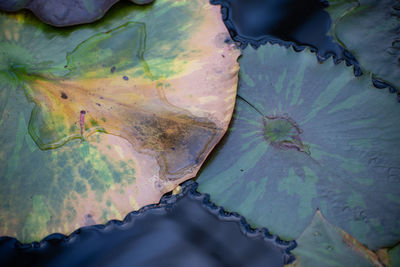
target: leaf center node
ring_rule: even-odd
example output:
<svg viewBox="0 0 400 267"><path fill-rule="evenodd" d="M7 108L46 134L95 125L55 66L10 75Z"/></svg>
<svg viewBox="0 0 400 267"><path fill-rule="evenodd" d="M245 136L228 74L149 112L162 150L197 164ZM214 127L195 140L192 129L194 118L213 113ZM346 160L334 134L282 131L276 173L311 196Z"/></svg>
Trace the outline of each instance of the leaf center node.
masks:
<svg viewBox="0 0 400 267"><path fill-rule="evenodd" d="M264 131L264 135L265 139L269 142L275 147L282 149L294 149L309 154L308 146L304 145L301 140L300 135L302 131L295 121L287 115L278 115L274 116L264 116L263 119Z"/></svg>

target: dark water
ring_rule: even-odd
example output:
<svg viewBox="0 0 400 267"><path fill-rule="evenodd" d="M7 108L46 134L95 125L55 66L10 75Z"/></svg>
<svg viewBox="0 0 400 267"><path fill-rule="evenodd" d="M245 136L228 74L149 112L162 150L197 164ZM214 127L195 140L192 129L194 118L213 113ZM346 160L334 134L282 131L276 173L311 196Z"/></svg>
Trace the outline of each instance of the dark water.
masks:
<svg viewBox="0 0 400 267"><path fill-rule="evenodd" d="M355 58L338 44L333 41L332 37L328 36L328 32L331 22L329 14L324 10L328 5L327 1L315 0L224 0L211 0L211 3L222 6L222 12L225 24L234 40L240 43L242 47L249 45L257 47L268 42L281 44L287 46L292 45L298 50L308 47L317 54L319 60L323 61L332 56L336 62L343 60L350 64L355 66L355 74L360 75L361 71Z"/></svg>
<svg viewBox="0 0 400 267"><path fill-rule="evenodd" d="M281 266L292 261L294 257L289 253L295 246L295 242L283 242L276 236L270 235L267 230L263 229L254 230L249 227L244 218L236 214L228 214L208 201L208 196L196 192L197 183L190 181L184 184L182 193L176 196L168 195L163 197L159 205L150 205L137 212L130 213L123 222L113 221L104 226L94 226L81 228L68 237L58 234L51 235L41 242L27 245L22 245L15 239L4 237L0 239L0 266L175 266L208 267L219 266Z"/></svg>
<svg viewBox="0 0 400 267"><path fill-rule="evenodd" d="M363 74L356 59L352 54L337 43L327 34L331 25L331 20L329 15L324 9L329 6L328 1L324 0L209 0L213 4L222 6L221 10L225 24L228 29L233 40L239 43L243 49L249 45L256 48L268 42L273 43L277 43L286 46L291 46L300 51L306 47L315 52L319 60L323 61L331 57L337 63L344 60L346 64L354 66L354 74L358 76ZM392 93L397 93L397 98L400 103L400 92L391 85L377 79L373 79L374 86L379 89L387 89Z"/></svg>

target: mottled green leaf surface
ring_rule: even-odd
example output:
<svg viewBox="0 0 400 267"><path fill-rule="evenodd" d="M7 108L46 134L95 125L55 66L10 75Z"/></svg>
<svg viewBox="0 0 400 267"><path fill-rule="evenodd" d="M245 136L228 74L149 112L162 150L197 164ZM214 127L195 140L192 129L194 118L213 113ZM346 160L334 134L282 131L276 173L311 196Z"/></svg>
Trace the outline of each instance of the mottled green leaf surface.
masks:
<svg viewBox="0 0 400 267"><path fill-rule="evenodd" d="M160 0L153 5L140 7L127 3L124 8L115 9L99 22L83 26L58 29L42 23L28 12L0 14L0 235L14 235L23 242L37 241L54 231L68 234L78 227L106 222L111 219L121 219L129 212L145 205L158 202L160 197L185 180L193 177L210 151L223 135L231 118L236 93L239 51L226 40L230 37L221 19L220 9L205 0L186 1L174 0Z"/></svg>
<svg viewBox="0 0 400 267"><path fill-rule="evenodd" d="M330 60L320 64L308 50L297 53L291 49L268 44L256 50L250 48L245 50L239 61L241 66L239 77L239 96L230 130L198 177L199 191L209 193L213 201L248 218L254 225L267 227L270 231L286 239L295 239L303 232L318 207L327 219L372 249L392 245L400 239L400 119L400 105L387 91L374 88L368 76L354 77L352 70L343 63L336 65Z"/></svg>
<svg viewBox="0 0 400 267"><path fill-rule="evenodd" d="M373 77L391 84L395 87L400 88L400 35L399 31L400 23L400 2L395 0L362 0L356 1L340 0L338 1L329 1L331 5L327 10L333 18L333 22L331 26L331 33L336 39L341 44L347 49L354 54L364 72L371 73Z"/></svg>
<svg viewBox="0 0 400 267"><path fill-rule="evenodd" d="M292 264L287 266L307 267L312 266L326 267L331 266L361 266L366 267L368 266L383 267L377 256L371 251L364 247L345 232L331 224L323 218L321 213L318 211L314 216L310 224L297 240L298 245L293 252L296 257L296 261Z"/></svg>
<svg viewBox="0 0 400 267"><path fill-rule="evenodd" d="M2 117L0 127L1 132L0 139L0 176L1 180L0 195L0 221L2 233L15 236L24 241L37 240L51 229L55 232L70 231L71 223L76 220L79 199L93 200L93 207L101 203L115 204L111 197L105 197L105 192L114 186L123 192L123 188L135 182L135 171L133 162L126 162L122 160L110 161L105 153L92 144L98 143L99 135L89 142L82 143L76 140L68 143L60 149L44 151L40 150L28 133L27 128L33 106L33 104L28 102L22 90L11 90ZM105 206L104 212L101 216L102 220L106 220L110 217L120 217L116 209L112 213L112 208Z"/></svg>
<svg viewBox="0 0 400 267"><path fill-rule="evenodd" d="M0 0L0 10L15 12L22 9L29 9L44 22L56 26L67 26L92 22L103 17L110 7L120 0ZM131 2L141 5L153 2L153 0L131 0Z"/></svg>

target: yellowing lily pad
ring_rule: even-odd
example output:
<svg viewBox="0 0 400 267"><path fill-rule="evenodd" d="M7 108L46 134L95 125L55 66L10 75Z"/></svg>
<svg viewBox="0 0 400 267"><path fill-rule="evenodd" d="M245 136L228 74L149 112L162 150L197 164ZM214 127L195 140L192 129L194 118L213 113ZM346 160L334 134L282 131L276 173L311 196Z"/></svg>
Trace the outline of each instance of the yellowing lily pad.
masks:
<svg viewBox="0 0 400 267"><path fill-rule="evenodd" d="M361 266L382 267L384 266L378 257L373 251L369 250L347 233L341 229L329 223L322 215L320 211L317 211L314 216L310 224L297 240L298 245L293 252L297 259L294 263L285 266L297 267L320 266Z"/></svg>
<svg viewBox="0 0 400 267"><path fill-rule="evenodd" d="M161 196L185 180L194 177L208 154L224 134L230 120L235 101L239 52L231 42L222 20L219 8L209 4L207 0L186 1L162 0L149 7L130 6L111 12L99 23L66 29L60 32L39 22L30 15L23 13L13 15L1 13L0 24L4 30L0 36L0 95L9 96L1 101L0 142L0 177L2 185L0 192L0 235L15 236L25 242L38 240L53 232L69 233L77 227L105 222L111 219L121 219L130 211L158 201Z"/></svg>

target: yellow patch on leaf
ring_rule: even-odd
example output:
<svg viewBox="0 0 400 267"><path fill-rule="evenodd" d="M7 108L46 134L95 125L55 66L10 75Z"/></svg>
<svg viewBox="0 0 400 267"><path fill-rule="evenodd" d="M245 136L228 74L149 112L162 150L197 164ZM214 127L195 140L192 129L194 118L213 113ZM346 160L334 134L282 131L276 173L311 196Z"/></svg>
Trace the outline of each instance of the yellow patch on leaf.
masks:
<svg viewBox="0 0 400 267"><path fill-rule="evenodd" d="M129 212L159 201L163 194L172 190L183 181L194 177L207 156L222 137L227 129L234 108L239 66L237 62L240 52L231 41L221 17L220 7L211 5L208 0L195 0L188 2L177 0L160 0L153 5L137 13L137 21L129 21L109 31L101 31L82 42L67 54L67 66L55 70L42 65L36 69L18 71L18 78L27 95L35 104L29 123L29 133L42 152L72 167L67 170L62 166L54 171L68 171L68 177L58 173L54 179L73 188L62 200L62 209L52 207L55 197L50 189L41 193L42 205L48 205L50 216L41 231L29 236L20 236L20 224L26 223L24 213L10 216L16 222L15 227L0 228L0 235L12 235L16 232L18 238L25 242L38 240L55 231L63 230L65 234L71 233L75 228L96 223L104 223L109 219L122 218ZM155 36L160 32L169 32L172 24L176 30L177 43L163 42L149 45L149 36ZM185 16L194 17L180 26L178 19L162 15L164 7L172 13L174 8L187 9ZM155 18L164 19L165 29L152 27L151 19L145 23L144 16L150 19L153 13ZM134 170L134 177L127 182L123 178L129 170ZM121 174L122 182L115 179L113 170ZM82 160L75 164L74 149ZM77 144L75 139L82 140L82 144Z"/></svg>

